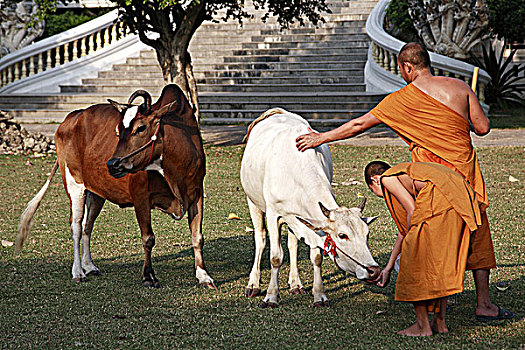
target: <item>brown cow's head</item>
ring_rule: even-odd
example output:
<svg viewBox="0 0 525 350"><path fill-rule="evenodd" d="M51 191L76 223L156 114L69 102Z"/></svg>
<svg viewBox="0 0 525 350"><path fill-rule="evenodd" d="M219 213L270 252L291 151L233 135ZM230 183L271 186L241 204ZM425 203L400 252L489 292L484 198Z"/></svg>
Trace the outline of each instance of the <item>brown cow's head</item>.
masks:
<svg viewBox="0 0 525 350"><path fill-rule="evenodd" d="M138 90L131 95L127 104L121 104L111 100L107 100L121 113L122 119L116 127L115 131L119 139L117 146L111 158L108 160L107 165L110 175L116 178L122 177L129 173L135 173L142 170L160 159L162 152L162 140L160 137L160 125L162 117L175 108L175 101L156 110L151 110L151 96L146 90ZM135 98L140 96L144 98L144 102L141 106L131 105Z"/></svg>

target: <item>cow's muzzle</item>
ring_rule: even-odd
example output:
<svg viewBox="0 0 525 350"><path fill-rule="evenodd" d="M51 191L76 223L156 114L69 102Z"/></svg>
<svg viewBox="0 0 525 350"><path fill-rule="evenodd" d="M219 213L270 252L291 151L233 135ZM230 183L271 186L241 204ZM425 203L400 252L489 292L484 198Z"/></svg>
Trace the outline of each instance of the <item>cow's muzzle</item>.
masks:
<svg viewBox="0 0 525 350"><path fill-rule="evenodd" d="M119 178L123 177L129 173L129 171L123 166L121 158L112 158L107 161L107 167L110 175L114 177L115 178Z"/></svg>

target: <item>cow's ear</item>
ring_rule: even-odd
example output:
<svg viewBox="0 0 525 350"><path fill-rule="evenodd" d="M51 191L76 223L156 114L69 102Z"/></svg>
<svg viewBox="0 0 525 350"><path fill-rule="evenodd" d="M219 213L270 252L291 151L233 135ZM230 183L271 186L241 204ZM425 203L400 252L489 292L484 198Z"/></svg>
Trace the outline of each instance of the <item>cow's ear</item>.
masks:
<svg viewBox="0 0 525 350"><path fill-rule="evenodd" d="M369 225L379 217L380 216L375 216L373 217L362 217L361 219L368 225Z"/></svg>
<svg viewBox="0 0 525 350"><path fill-rule="evenodd" d="M153 113L155 113L154 117L156 118L160 118L167 114L168 113L174 110L178 102L174 101L169 104L162 107L158 110Z"/></svg>
<svg viewBox="0 0 525 350"><path fill-rule="evenodd" d="M119 103L113 100L109 99L107 101L121 113L127 109L128 107L128 105Z"/></svg>
<svg viewBox="0 0 525 350"><path fill-rule="evenodd" d="M297 219L307 227L317 233L320 231L323 231L324 227L323 222L319 220L309 219L308 220L300 217L298 216L296 216Z"/></svg>

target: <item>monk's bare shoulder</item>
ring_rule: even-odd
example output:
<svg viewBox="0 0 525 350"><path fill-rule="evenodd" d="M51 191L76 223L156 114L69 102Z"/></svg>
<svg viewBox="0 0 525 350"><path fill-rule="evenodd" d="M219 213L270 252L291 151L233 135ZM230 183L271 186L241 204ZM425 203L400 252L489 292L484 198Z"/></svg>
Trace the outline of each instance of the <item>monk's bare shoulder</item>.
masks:
<svg viewBox="0 0 525 350"><path fill-rule="evenodd" d="M423 80L414 82L418 88L455 111L466 119L468 114L468 96L472 91L468 85L464 81L454 78L439 76L431 76L433 77Z"/></svg>

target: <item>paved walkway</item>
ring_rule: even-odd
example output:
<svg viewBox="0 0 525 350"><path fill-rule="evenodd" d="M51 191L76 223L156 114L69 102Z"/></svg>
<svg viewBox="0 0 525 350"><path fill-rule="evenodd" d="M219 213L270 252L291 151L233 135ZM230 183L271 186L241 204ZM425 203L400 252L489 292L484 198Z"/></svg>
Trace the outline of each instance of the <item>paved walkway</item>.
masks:
<svg viewBox="0 0 525 350"><path fill-rule="evenodd" d="M201 129L202 135L206 144L211 144L219 146L223 146L241 144L244 136L246 132L247 126L231 125L212 126L208 125L204 125ZM525 129L493 129L488 135L481 137L472 134L473 144L477 147L502 146L525 146ZM341 144L361 146L384 145L407 145L388 128L376 127L356 137L346 140L336 142ZM52 138L58 125L54 124L25 124L24 127L28 130L34 132L39 132L47 136ZM319 130L328 130L325 128L319 128Z"/></svg>

